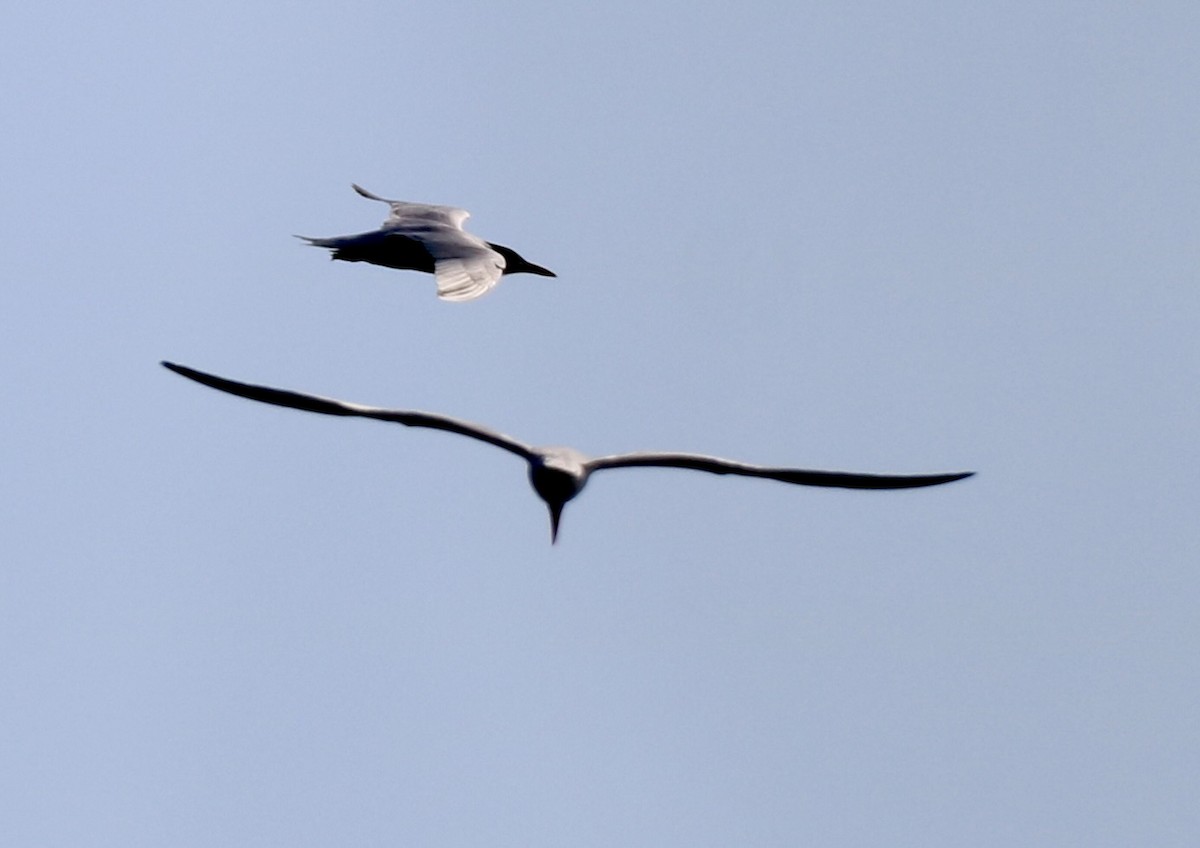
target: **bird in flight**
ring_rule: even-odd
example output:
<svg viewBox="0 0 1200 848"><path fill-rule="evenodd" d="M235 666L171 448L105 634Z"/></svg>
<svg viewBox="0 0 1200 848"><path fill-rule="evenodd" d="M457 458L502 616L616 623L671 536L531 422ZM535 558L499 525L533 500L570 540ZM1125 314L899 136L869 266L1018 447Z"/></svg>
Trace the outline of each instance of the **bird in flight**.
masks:
<svg viewBox="0 0 1200 848"><path fill-rule="evenodd" d="M508 247L486 241L462 229L471 213L454 207L389 200L378 196L355 184L352 188L363 197L389 204L391 213L379 229L359 234L326 238L297 237L314 246L332 250L332 259L355 262L360 261L396 269L434 273L436 280L439 298L448 301L465 301L479 297L493 288L503 274L528 273L550 277L557 276L552 271L529 262Z"/></svg>
<svg viewBox="0 0 1200 848"><path fill-rule="evenodd" d="M518 456L527 462L530 484L549 510L552 545L556 540L563 507L581 492L592 473L606 469L632 467L668 467L770 479L800 485L857 489L906 489L944 484L971 476L975 472L963 472L917 475L889 475L837 472L759 466L716 457L688 453L642 452L590 457L568 447L533 447L492 429L444 415L418 411L378 408L285 390L238 382L165 361L161 364L174 372L209 387L256 401L327 415L360 417L455 433L488 443Z"/></svg>

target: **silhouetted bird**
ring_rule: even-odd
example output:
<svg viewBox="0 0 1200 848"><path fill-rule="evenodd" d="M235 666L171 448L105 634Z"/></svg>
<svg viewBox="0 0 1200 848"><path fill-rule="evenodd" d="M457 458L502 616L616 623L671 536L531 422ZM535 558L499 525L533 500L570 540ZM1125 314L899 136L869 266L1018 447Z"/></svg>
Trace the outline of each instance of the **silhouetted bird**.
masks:
<svg viewBox="0 0 1200 848"><path fill-rule="evenodd" d="M355 262L360 261L396 269L433 273L436 278L439 298L450 301L465 301L481 296L495 286L503 274L526 273L555 277L552 271L527 261L511 248L485 241L465 231L462 226L471 213L454 207L394 201L379 197L357 185L352 186L363 197L389 204L392 212L379 229L361 234L327 238L298 237L314 246L330 248L333 259Z"/></svg>
<svg viewBox="0 0 1200 848"><path fill-rule="evenodd" d="M426 412L377 408L284 390L236 382L169 362L162 362L166 368L210 387L253 400L322 414L370 418L411 426L438 429L474 438L516 454L528 463L530 483L549 509L552 544L556 539L560 517L565 504L581 492L592 472L612 468L650 466L692 469L714 473L766 478L801 485L863 489L904 489L944 484L971 476L973 472L914 475L883 475L762 467L710 456L681 453L640 452L590 458L569 447L533 447L494 430L446 416Z"/></svg>

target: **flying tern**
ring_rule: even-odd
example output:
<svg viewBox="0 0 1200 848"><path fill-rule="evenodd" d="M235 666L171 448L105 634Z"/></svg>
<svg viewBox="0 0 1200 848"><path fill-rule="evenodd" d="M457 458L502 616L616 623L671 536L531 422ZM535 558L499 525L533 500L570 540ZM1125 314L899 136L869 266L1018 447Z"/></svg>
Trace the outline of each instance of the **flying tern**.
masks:
<svg viewBox="0 0 1200 848"><path fill-rule="evenodd" d="M390 205L390 215L379 229L358 234L326 238L299 237L311 245L331 249L333 259L355 262L365 262L390 268L433 273L436 279L438 298L449 301L465 301L479 297L493 288L504 274L527 273L550 277L557 276L551 270L527 261L511 248L486 241L464 230L463 225L471 213L459 208L392 200L380 197L355 184L352 188L363 197Z"/></svg>
<svg viewBox="0 0 1200 848"><path fill-rule="evenodd" d="M165 367L178 374L215 389L256 401L322 414L365 418L456 433L496 446L527 461L530 484L549 510L552 545L556 540L563 507L582 491L592 473L605 469L635 467L668 467L770 479L800 485L857 489L901 489L941 485L971 476L975 472L963 472L911 475L868 474L760 466L706 455L668 452L640 452L589 457L570 447L534 447L487 427L440 414L418 411L379 408L291 391L233 381L170 362L162 362Z"/></svg>

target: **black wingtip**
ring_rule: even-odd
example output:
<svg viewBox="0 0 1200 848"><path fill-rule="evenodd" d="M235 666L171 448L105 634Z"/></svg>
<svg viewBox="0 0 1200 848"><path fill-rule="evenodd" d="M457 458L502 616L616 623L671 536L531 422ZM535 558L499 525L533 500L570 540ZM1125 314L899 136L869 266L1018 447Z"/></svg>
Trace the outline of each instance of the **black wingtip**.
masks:
<svg viewBox="0 0 1200 848"><path fill-rule="evenodd" d="M365 198L386 203L390 203L392 202L375 194L356 183L351 183L353 190L361 196Z"/></svg>
<svg viewBox="0 0 1200 848"><path fill-rule="evenodd" d="M930 486L942 485L959 481L976 475L974 471L966 471L964 472L954 472L942 474L926 475L920 475L910 478L912 482L912 487L916 488Z"/></svg>
<svg viewBox="0 0 1200 848"><path fill-rule="evenodd" d="M213 376L173 362L163 360L160 364L167 369L185 378L207 385L213 386Z"/></svg>

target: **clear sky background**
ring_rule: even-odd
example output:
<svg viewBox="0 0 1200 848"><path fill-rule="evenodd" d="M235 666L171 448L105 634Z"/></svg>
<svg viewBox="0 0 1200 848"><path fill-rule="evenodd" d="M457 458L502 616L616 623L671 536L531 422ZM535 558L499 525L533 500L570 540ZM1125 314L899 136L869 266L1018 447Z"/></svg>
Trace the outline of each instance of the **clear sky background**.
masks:
<svg viewBox="0 0 1200 848"><path fill-rule="evenodd" d="M1194 846L1200 837L1200 520L1197 378L1200 373L1200 6L1193 2L813 3L216 3L10 3L0 34L3 450L0 591L0 844L16 846ZM768 464L900 473L976 469L978 477L940 489L848 493L649 468L604 473L568 508L557 547L519 459L460 437L261 406L204 389L159 368L164 357L230 377L379 405L434 410L593 453L646 449L698 450ZM371 230L386 210L352 194L352 180L386 196L467 207L472 231L558 271L558 280L518 276L468 305L437 302L431 277L333 261L292 238Z"/></svg>

